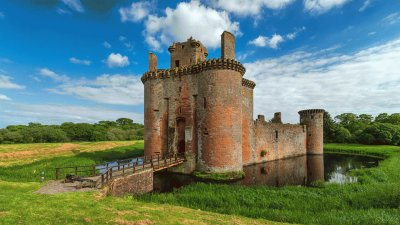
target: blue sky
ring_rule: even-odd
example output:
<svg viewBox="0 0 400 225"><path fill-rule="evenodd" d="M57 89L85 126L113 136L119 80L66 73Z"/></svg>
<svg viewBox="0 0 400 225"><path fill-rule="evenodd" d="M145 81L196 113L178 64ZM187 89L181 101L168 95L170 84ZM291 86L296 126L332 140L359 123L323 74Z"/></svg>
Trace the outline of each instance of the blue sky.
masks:
<svg viewBox="0 0 400 225"><path fill-rule="evenodd" d="M268 119L277 111L281 111L284 122L298 122L297 111L306 108L324 108L334 115L346 112L365 113L376 115L381 112L400 113L400 0L236 0L173 1L83 0L20 0L12 1L0 0L0 127L31 122L38 122L46 124L58 124L66 121L81 122L92 122L128 117L143 123L143 86L139 78L147 68L147 54L151 51L157 53L160 68L167 68L169 64L168 46L174 41L183 41L192 36L205 44L209 51L208 59L220 57L220 42L219 37L224 29L236 34L236 57L248 69L244 76L257 82L254 97L255 116L264 113Z"/></svg>

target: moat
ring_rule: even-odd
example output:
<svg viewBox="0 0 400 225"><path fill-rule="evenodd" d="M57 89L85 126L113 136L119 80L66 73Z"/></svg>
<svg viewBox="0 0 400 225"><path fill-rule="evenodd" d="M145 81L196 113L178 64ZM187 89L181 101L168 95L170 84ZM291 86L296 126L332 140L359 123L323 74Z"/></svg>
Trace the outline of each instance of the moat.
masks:
<svg viewBox="0 0 400 225"><path fill-rule="evenodd" d="M316 181L324 181L330 183L336 183L343 184L353 182L357 182L357 177L351 176L349 172L355 169L368 168L378 166L380 159L372 157L356 155L334 154L326 153L323 155L314 155L302 156L256 164L244 167L245 178L241 180L227 183L226 184L252 186L261 185L276 186L278 187L288 185L300 185L307 186ZM186 185L198 182L212 182L197 179L192 176L166 172L158 172L154 174L154 192L168 192Z"/></svg>

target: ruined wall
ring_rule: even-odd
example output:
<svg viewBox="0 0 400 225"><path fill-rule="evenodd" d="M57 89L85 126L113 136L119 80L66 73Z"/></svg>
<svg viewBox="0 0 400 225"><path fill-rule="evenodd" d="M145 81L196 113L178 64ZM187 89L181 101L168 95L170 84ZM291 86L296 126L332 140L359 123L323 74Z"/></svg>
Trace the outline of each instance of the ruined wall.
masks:
<svg viewBox="0 0 400 225"><path fill-rule="evenodd" d="M307 154L323 154L323 118L324 110L322 109L311 109L307 110L303 110L298 112L300 115L300 124L308 126L307 127Z"/></svg>
<svg viewBox="0 0 400 225"><path fill-rule="evenodd" d="M206 58L208 54L207 49L198 41L194 39L190 38L185 42L179 43L173 43L168 49L170 53L170 68L174 68L179 67L192 65L205 61Z"/></svg>
<svg viewBox="0 0 400 225"><path fill-rule="evenodd" d="M221 36L221 58L224 59L235 59L235 36L231 33L226 31L225 30Z"/></svg>
<svg viewBox="0 0 400 225"><path fill-rule="evenodd" d="M255 83L249 80L243 78L242 81L242 160L243 164L251 164L254 157L252 149L253 137L254 136L253 131L253 90L255 86Z"/></svg>
<svg viewBox="0 0 400 225"><path fill-rule="evenodd" d="M254 145L253 152L254 158L252 159L252 163L257 163L274 160L286 158L306 154L306 130L305 126L289 124L271 123L266 122L263 117L259 117L254 124Z"/></svg>
<svg viewBox="0 0 400 225"><path fill-rule="evenodd" d="M198 134L199 142L198 168L200 171L211 172L242 171L242 74L238 71L223 69L213 69L201 72L198 76L198 119L199 125Z"/></svg>
<svg viewBox="0 0 400 225"><path fill-rule="evenodd" d="M106 194L109 194L113 196L121 196L127 193L132 194L136 194L147 193L153 191L153 171L152 169L149 169L129 175L124 176L113 179L109 185L108 193Z"/></svg>

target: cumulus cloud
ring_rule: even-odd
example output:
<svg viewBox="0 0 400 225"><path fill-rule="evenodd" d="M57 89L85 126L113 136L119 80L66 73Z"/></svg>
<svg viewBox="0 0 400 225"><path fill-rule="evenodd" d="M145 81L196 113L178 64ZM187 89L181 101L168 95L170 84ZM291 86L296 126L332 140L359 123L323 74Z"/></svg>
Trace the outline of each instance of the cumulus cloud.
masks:
<svg viewBox="0 0 400 225"><path fill-rule="evenodd" d="M63 3L71 9L77 12L82 13L85 11L85 10L80 0L62 0Z"/></svg>
<svg viewBox="0 0 400 225"><path fill-rule="evenodd" d="M118 53L111 53L105 61L105 62L109 68L120 67L124 67L129 65L130 64L129 60L127 56L124 56Z"/></svg>
<svg viewBox="0 0 400 225"><path fill-rule="evenodd" d="M188 2L182 2L177 5L176 9L168 8L165 9L165 16L149 15L145 23L145 40L151 47L154 50L160 51L162 44L169 45L174 41L184 41L191 36L199 40L201 40L204 45L210 48L217 48L220 44L220 35L226 30L236 34L240 34L239 27L239 23L231 21L227 12L223 11L219 11L201 4L197 1Z"/></svg>
<svg viewBox="0 0 400 225"><path fill-rule="evenodd" d="M304 6L306 10L312 13L320 14L326 12L335 7L340 7L346 3L350 1L348 0L304 0Z"/></svg>
<svg viewBox="0 0 400 225"><path fill-rule="evenodd" d="M254 95L255 114L264 114L272 116L274 112L282 111L284 119L291 122L298 122L298 110L310 108L324 108L334 115L346 112L377 114L381 112L395 113L400 107L400 78L399 74L400 68L398 61L400 57L400 38L384 44L358 51L351 54L335 54L335 48L313 52L298 51L291 54L257 61L245 64L247 71L245 76L257 82Z"/></svg>
<svg viewBox="0 0 400 225"><path fill-rule="evenodd" d="M5 126L13 124L27 124L30 122L37 122L45 124L60 124L64 122L79 122L94 123L103 120L115 120L119 118L131 118L136 122L143 123L143 114L120 110L116 110L103 107L91 107L71 105L40 104L18 104L10 102L11 103L4 103L5 107L0 107L0 125Z"/></svg>
<svg viewBox="0 0 400 225"><path fill-rule="evenodd" d="M294 32L287 34L283 36L278 34L275 34L270 37L263 36L261 35L254 39L250 41L249 40L249 44L259 47L268 47L273 49L277 49L281 43L288 40L292 40L296 38L298 34L306 29L304 25L303 27L299 28L296 28Z"/></svg>
<svg viewBox="0 0 400 225"><path fill-rule="evenodd" d="M9 76L3 75L0 74L0 89L11 89L18 90L25 89L25 86L14 83L12 81L13 78Z"/></svg>
<svg viewBox="0 0 400 225"><path fill-rule="evenodd" d="M284 39L281 35L277 34L275 34L270 38L263 36L259 36L255 39L249 42L249 43L258 47L267 47L267 46L273 49L276 49L280 43L281 43L285 40Z"/></svg>
<svg viewBox="0 0 400 225"><path fill-rule="evenodd" d="M295 1L296 0L254 0L250 1L246 0L212 0L211 3L214 7L217 7L240 16L258 16L263 8L266 8L276 10L281 9L285 7Z"/></svg>
<svg viewBox="0 0 400 225"><path fill-rule="evenodd" d="M91 61L87 60L83 60L75 58L76 57L71 57L69 60L70 62L74 64L89 65L91 64Z"/></svg>
<svg viewBox="0 0 400 225"><path fill-rule="evenodd" d="M38 74L42 76L47 77L51 79L56 82L67 82L71 79L68 76L64 75L60 75L51 70L47 68L41 68L40 70L39 68Z"/></svg>
<svg viewBox="0 0 400 225"><path fill-rule="evenodd" d="M123 22L138 22L142 20L148 16L150 12L151 4L149 1L141 1L137 2L133 2L129 7L121 7L119 10L120 15L122 23Z"/></svg>
<svg viewBox="0 0 400 225"><path fill-rule="evenodd" d="M0 95L0 101L10 101L11 99L5 95L1 94Z"/></svg>
<svg viewBox="0 0 400 225"><path fill-rule="evenodd" d="M117 105L138 105L143 103L143 85L139 77L132 75L124 75L116 74L112 75L104 74L93 80L77 80L68 82L50 90L51 92L59 94L70 95L80 98L96 102Z"/></svg>

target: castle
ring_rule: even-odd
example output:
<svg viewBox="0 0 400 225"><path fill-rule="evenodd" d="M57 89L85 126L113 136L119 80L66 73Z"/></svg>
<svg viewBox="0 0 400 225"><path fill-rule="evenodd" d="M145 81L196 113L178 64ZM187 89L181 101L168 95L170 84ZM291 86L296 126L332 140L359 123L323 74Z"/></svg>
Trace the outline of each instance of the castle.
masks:
<svg viewBox="0 0 400 225"><path fill-rule="evenodd" d="M207 50L201 42L190 37L186 42L172 44L168 49L170 53L170 69L157 69L157 58L153 53L149 53L149 71L145 72L141 79L144 85L144 150L146 157L157 154L178 153L185 155L186 161L183 165L173 169L177 172L190 173L197 171L208 173L238 172L243 170L243 166L268 161L309 154L323 154L323 109L300 110L300 124L282 124L280 113L276 113L271 121L267 121L263 115L259 115L257 119L253 120L253 91L256 85L253 81L243 78L246 70L241 63L235 60L235 38L233 34L225 31L221 36L221 58L215 59L206 59L208 54Z"/></svg>

